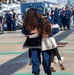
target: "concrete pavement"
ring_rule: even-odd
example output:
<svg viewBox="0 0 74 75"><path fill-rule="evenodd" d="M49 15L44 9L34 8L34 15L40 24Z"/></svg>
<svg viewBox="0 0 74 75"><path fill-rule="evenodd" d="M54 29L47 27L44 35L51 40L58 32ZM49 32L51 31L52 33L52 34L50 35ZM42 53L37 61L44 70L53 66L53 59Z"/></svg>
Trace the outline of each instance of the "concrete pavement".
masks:
<svg viewBox="0 0 74 75"><path fill-rule="evenodd" d="M23 34L21 34L21 30L17 30L16 32L10 31L12 32L5 31L4 34L0 34L0 75L32 75L31 72L31 67L33 66L29 66L28 63L28 57L27 50L29 49L22 49L22 46L26 38L25 38ZM63 63L65 67L65 70L63 71L61 71L59 66L60 65L56 64L54 66L56 70L56 72L51 75L74 75L74 29L72 26L71 30L60 31L55 37L57 41L59 50L61 56L64 56L65 59L64 59ZM45 75L45 73L44 73L42 65L40 66L41 70L41 74L39 75Z"/></svg>

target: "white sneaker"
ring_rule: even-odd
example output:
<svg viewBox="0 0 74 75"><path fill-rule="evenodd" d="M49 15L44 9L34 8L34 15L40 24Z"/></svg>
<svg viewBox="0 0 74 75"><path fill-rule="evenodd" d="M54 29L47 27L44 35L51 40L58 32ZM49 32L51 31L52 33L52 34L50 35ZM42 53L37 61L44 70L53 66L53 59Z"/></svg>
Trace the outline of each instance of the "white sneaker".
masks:
<svg viewBox="0 0 74 75"><path fill-rule="evenodd" d="M65 60L64 59L64 57L61 57L61 61Z"/></svg>
<svg viewBox="0 0 74 75"><path fill-rule="evenodd" d="M54 63L58 64L57 63L59 62L56 55L55 57L54 55Z"/></svg>

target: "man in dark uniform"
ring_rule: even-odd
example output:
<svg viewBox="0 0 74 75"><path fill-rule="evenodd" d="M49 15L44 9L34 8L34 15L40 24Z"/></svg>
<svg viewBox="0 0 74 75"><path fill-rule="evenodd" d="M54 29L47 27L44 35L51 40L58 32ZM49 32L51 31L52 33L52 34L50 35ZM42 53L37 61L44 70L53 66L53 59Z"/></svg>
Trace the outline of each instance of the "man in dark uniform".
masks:
<svg viewBox="0 0 74 75"><path fill-rule="evenodd" d="M54 22L55 15L53 14L55 13L52 7L51 8L51 20Z"/></svg>
<svg viewBox="0 0 74 75"><path fill-rule="evenodd" d="M57 23L60 27L61 31L62 29L61 23L62 15L62 9L58 9L57 21Z"/></svg>
<svg viewBox="0 0 74 75"><path fill-rule="evenodd" d="M10 10L12 11L12 19L13 31L16 31L16 12L15 14L14 9Z"/></svg>
<svg viewBox="0 0 74 75"><path fill-rule="evenodd" d="M54 13L54 22L57 23L57 22L58 10L56 6Z"/></svg>
<svg viewBox="0 0 74 75"><path fill-rule="evenodd" d="M66 21L67 29L70 29L70 21L72 14L71 9L70 11L69 7L66 7L66 14L65 18L66 16Z"/></svg>
<svg viewBox="0 0 74 75"><path fill-rule="evenodd" d="M51 57L50 52L49 50L41 51L42 52L43 61L42 64L43 64L43 68L45 73L48 75L52 75L52 73L51 73L51 68L50 67L51 66L51 60L50 57ZM33 49L32 52L33 54L32 54L32 60L33 60L32 62L32 66L33 66L32 71L35 75L41 75L39 73L40 72L40 62L39 62L39 58L35 56L37 55L38 50L36 50L37 52L34 51ZM44 14L44 8L42 6L39 6L36 8L36 15L38 20L38 23L40 23L42 17L43 17L43 14ZM34 59L36 59L34 60ZM36 57L36 58L35 57ZM38 62L37 61L38 61ZM36 74L35 74L36 73Z"/></svg>
<svg viewBox="0 0 74 75"><path fill-rule="evenodd" d="M12 21L12 16L10 12L11 11L7 11L5 15L6 19L6 23L7 25L8 31L11 31L11 27Z"/></svg>
<svg viewBox="0 0 74 75"><path fill-rule="evenodd" d="M62 9L62 13L61 22L62 24L60 25L64 25L63 26L64 31L66 28L66 16L65 18L66 14L66 10L64 10L63 6Z"/></svg>

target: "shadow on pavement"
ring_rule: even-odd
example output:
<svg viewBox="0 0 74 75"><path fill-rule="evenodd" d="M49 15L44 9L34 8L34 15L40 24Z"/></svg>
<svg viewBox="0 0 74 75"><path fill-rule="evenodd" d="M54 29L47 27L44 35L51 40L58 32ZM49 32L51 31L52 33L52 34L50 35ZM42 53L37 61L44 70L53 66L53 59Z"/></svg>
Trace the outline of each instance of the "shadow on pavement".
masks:
<svg viewBox="0 0 74 75"><path fill-rule="evenodd" d="M11 75L18 70L27 65L28 59L28 55L26 51L24 54L20 55L13 59L12 59L9 61L5 63L0 66L0 75Z"/></svg>
<svg viewBox="0 0 74 75"><path fill-rule="evenodd" d="M5 63L0 66L0 75L11 75L18 70L27 65L28 59L28 55L26 51L24 54L20 55L17 57ZM57 42L58 42L63 39L64 39L70 34L74 31L72 30L66 30L66 31L62 33L55 37Z"/></svg>
<svg viewBox="0 0 74 75"><path fill-rule="evenodd" d="M70 35L74 30L67 30L57 36L55 38L57 42L58 42L66 38L66 36L67 38L69 34Z"/></svg>

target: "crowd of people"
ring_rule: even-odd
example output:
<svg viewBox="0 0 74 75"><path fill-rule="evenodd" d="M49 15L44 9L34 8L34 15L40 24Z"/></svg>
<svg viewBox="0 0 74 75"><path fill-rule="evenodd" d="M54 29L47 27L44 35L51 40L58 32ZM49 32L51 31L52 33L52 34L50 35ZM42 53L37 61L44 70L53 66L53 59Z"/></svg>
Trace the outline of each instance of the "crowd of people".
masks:
<svg viewBox="0 0 74 75"><path fill-rule="evenodd" d="M53 9L51 6L50 10L48 6L46 9L45 7L45 13L49 18L50 20L51 18L51 23L56 24L58 24L60 26L60 30L63 30L70 29L71 17L72 15L73 17L73 24L74 22L74 9L72 10L71 11L69 7L64 8L66 9L63 8L59 9L61 8L57 8ZM16 31L16 14L13 9L10 11L6 11L6 13L4 17L3 17L0 12L0 23L1 33L3 33L4 29L4 25L6 22L8 32L9 31L14 30L12 31Z"/></svg>
<svg viewBox="0 0 74 75"><path fill-rule="evenodd" d="M1 32L2 34L5 28L4 27L4 26L6 23L7 31L16 31L16 12L15 14L14 9L10 10L12 11L6 11L5 15L3 16L2 14L1 16L2 12L0 15L0 26Z"/></svg>
<svg viewBox="0 0 74 75"><path fill-rule="evenodd" d="M50 16L52 23L58 24L60 26L60 30L64 29L62 30L70 29L71 18L73 14L72 12L73 11L69 9L71 8L67 7L64 9L63 6L60 10L60 8L55 8L55 9L54 11L52 7L51 10L51 11L47 9L46 8L46 13L48 16L49 17Z"/></svg>

